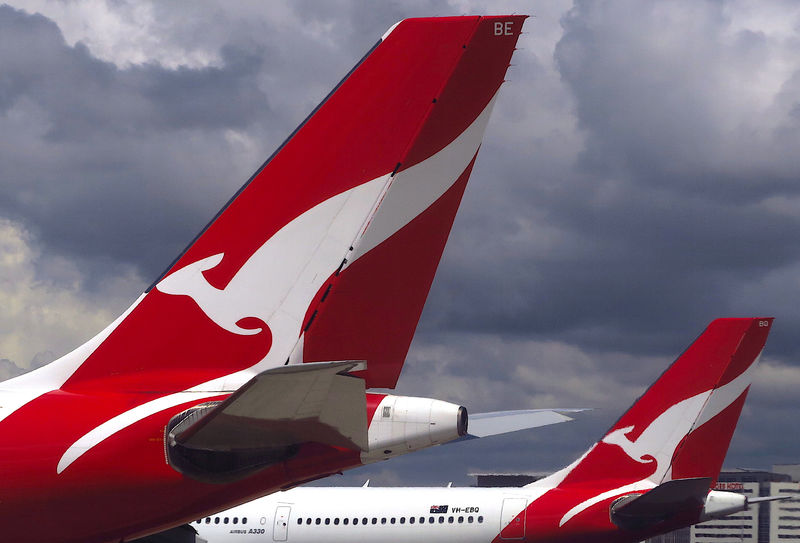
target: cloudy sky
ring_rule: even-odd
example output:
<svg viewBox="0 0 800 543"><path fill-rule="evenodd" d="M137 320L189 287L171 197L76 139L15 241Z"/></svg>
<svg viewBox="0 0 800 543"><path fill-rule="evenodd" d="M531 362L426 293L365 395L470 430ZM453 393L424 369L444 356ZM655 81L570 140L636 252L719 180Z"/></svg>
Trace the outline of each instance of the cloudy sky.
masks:
<svg viewBox="0 0 800 543"><path fill-rule="evenodd" d="M86 340L124 310L391 24L405 17L513 12L531 14L497 105L397 391L467 404L472 411L530 407L583 406L599 408L576 422L525 434L443 447L338 477L339 483L418 484L468 483L467 471L537 471L558 468L586 449L715 316L773 316L777 318L726 465L759 468L800 461L800 227L800 12L797 2L677 1L666 3L610 2L350 1L246 1L166 3L90 0L35 0L0 6L0 377L45 364Z"/></svg>

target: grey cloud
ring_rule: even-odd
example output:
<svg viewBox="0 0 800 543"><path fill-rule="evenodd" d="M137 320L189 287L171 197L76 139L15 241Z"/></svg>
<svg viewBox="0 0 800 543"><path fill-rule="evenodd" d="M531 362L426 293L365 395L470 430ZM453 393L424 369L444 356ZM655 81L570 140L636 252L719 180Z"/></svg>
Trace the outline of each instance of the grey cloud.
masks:
<svg viewBox="0 0 800 543"><path fill-rule="evenodd" d="M794 111L800 98L796 90L797 75L790 73L767 100L747 78L761 76L771 58L787 54L799 37L783 40L757 33L731 30L732 3L679 3L667 7L633 2L578 2L562 19L563 35L553 50L555 72L549 73L542 58L519 50L515 75L540 93L527 97L529 101L548 100L563 128L577 122L579 138L567 131L539 130L536 117L527 118L523 129L536 134L527 138L517 125L505 122L504 150L497 150L488 136L470 190L478 190L481 198L467 198L423 322L423 330L471 330L559 339L603 351L623 348L644 354L666 354L668 345L693 336L712 317L775 313L774 300L784 295L772 281L768 291L765 279L780 269L795 269L798 261L798 214L772 210L770 199L795 201L799 171ZM787 357L799 354L789 332L800 324L800 311L783 303L769 351ZM551 98L559 88L553 77L559 77L572 102Z"/></svg>
<svg viewBox="0 0 800 543"><path fill-rule="evenodd" d="M27 223L50 249L88 259L99 276L115 272L117 263L136 264L150 278L158 273L239 185L258 163L232 165L232 145L226 134L268 122L273 117L266 94L259 88L257 76L262 66L263 50L222 47L222 67L166 69L154 63L123 68L95 59L83 45L66 46L56 25L39 15L29 15L4 5L0 10L1 69L0 102L4 111L0 127L5 144L0 151L0 214Z"/></svg>
<svg viewBox="0 0 800 543"><path fill-rule="evenodd" d="M12 361L8 359L4 358L0 360L0 382L4 381L13 377L23 374L26 370L18 366Z"/></svg>
<svg viewBox="0 0 800 543"><path fill-rule="evenodd" d="M6 358L0 359L0 382L19 376L31 370L45 365L55 359L54 354L50 351L44 351L36 354L30 364L30 368L24 368L19 366L13 361Z"/></svg>
<svg viewBox="0 0 800 543"><path fill-rule="evenodd" d="M766 70L775 47L789 47L793 44L772 44L765 34L735 29L730 18L731 2L679 3L668 13L656 6L632 2L604 3L579 2L563 17L564 35L554 51L560 72L577 98L579 121L590 139L581 157L584 166L597 173L629 172L653 184L668 179L670 189L711 195L718 200L748 201L766 191L792 188L785 182L797 176L798 160L795 153L774 152L788 150L784 136L789 127L797 128L794 120L786 112L796 104L799 96L786 93L792 80L785 81L784 92L770 98ZM755 174L759 177L757 184L747 181Z"/></svg>
<svg viewBox="0 0 800 543"><path fill-rule="evenodd" d="M335 21L342 42L351 54L358 54L363 46L363 37L371 37L373 43L387 30L393 25L403 19L416 16L435 16L452 15L452 9L445 0L414 0L410 2L389 1L382 4L378 10L370 0L343 0L321 3L314 0L304 0L291 4L302 22L315 22L328 25Z"/></svg>
<svg viewBox="0 0 800 543"><path fill-rule="evenodd" d="M19 366L12 360L5 358L0 359L0 382L16 377L36 368L44 366L55 359L54 353L50 351L44 351L37 353L31 361L29 368L24 368Z"/></svg>
<svg viewBox="0 0 800 543"><path fill-rule="evenodd" d="M273 150L392 23L401 16L396 6L389 11L367 10L371 15L356 18L357 5L337 12L333 20L304 13L302 6L289 5L283 16L242 4L223 10L207 3L187 6L154 5L158 39L170 47L203 43L197 36L204 36L218 59L216 66L168 68L155 63L121 66L97 59L83 43L68 47L53 21L4 6L0 10L0 46L0 106L5 116L0 122L0 138L9 143L0 150L0 214L25 223L49 250L85 260L90 285L118 272L119 265L137 265L143 277L156 277ZM332 28L318 30L323 21Z"/></svg>
<svg viewBox="0 0 800 543"><path fill-rule="evenodd" d="M70 48L65 44L58 27L40 15L28 15L3 5L0 20L2 37L4 91L0 100L6 112L23 98L38 106L46 115L49 128L44 135L50 141L100 140L134 134L141 136L157 128L175 132L198 127L208 129L241 127L250 124L253 110L269 111L268 101L256 84L255 77L260 67L263 51L247 51L233 47L222 48L223 67L166 69L154 63L119 69L113 64L96 59L82 43Z"/></svg>

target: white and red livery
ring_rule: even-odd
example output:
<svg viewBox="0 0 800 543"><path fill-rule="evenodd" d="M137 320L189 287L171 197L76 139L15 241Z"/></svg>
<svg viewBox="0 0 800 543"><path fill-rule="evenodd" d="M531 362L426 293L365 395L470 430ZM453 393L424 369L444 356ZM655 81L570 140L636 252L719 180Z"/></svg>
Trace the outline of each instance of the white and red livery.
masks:
<svg viewBox="0 0 800 543"><path fill-rule="evenodd" d="M696 523L740 512L753 503L773 498L748 498L742 494L713 490L752 379L755 363L764 346L773 319L717 319L635 403L596 444L568 467L522 488L295 488L198 520L191 524L208 543L239 543L272 541L294 543L341 543L355 541L457 543L634 542Z"/></svg>
<svg viewBox="0 0 800 543"><path fill-rule="evenodd" d="M385 35L257 172L152 286L119 318L85 344L44 368L0 384L0 523L3 540L17 543L54 541L87 543L129 540L304 481L440 442L444 436L430 431L435 416L450 413L441 433L451 437L464 425L457 406L365 393L370 387L394 388L525 17L521 16L473 17L402 20ZM417 406L396 414L395 403ZM374 424L384 414L395 424Z"/></svg>

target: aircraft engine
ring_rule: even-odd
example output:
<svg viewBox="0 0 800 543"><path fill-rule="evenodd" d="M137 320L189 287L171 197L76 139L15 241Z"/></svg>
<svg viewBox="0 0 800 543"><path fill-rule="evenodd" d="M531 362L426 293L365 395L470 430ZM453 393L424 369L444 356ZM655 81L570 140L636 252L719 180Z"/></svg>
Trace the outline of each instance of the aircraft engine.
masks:
<svg viewBox="0 0 800 543"><path fill-rule="evenodd" d="M362 462L367 463L399 455L455 440L467 434L468 417L466 408L444 401L428 398L373 394L367 394L367 405L378 403L369 424L368 435L369 450L362 454Z"/></svg>

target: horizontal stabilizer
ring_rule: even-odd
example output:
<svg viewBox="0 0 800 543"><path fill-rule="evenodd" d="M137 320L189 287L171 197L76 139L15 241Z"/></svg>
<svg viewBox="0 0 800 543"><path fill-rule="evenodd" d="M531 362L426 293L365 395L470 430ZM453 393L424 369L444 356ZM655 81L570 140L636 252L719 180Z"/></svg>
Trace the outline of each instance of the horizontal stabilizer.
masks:
<svg viewBox="0 0 800 543"><path fill-rule="evenodd" d="M747 510L751 506L764 502L778 501L790 498L792 496L784 495L751 497L737 492L732 492L713 490L708 493L699 521L702 522L708 520L722 518Z"/></svg>
<svg viewBox="0 0 800 543"><path fill-rule="evenodd" d="M466 438L480 438L565 422L574 420L565 414L588 410L583 408L571 408L569 409L541 409L488 412L469 415L468 432Z"/></svg>
<svg viewBox="0 0 800 543"><path fill-rule="evenodd" d="M227 450L285 446L314 441L363 451L367 448L365 395L364 380L343 374L351 370L364 369L365 363L357 361L337 361L278 367L259 374L235 393L189 427L173 429L175 441L186 447L209 450Z"/></svg>
<svg viewBox="0 0 800 543"><path fill-rule="evenodd" d="M779 501L783 501L794 497L790 495L784 495L782 496L778 495L773 496L753 497L747 497L747 505L752 505L758 503L764 502Z"/></svg>
<svg viewBox="0 0 800 543"><path fill-rule="evenodd" d="M666 482L643 494L625 496L614 502L611 506L611 518L614 523L621 528L634 531L643 530L678 515L696 513L702 509L711 483L711 478L705 477L678 479Z"/></svg>

